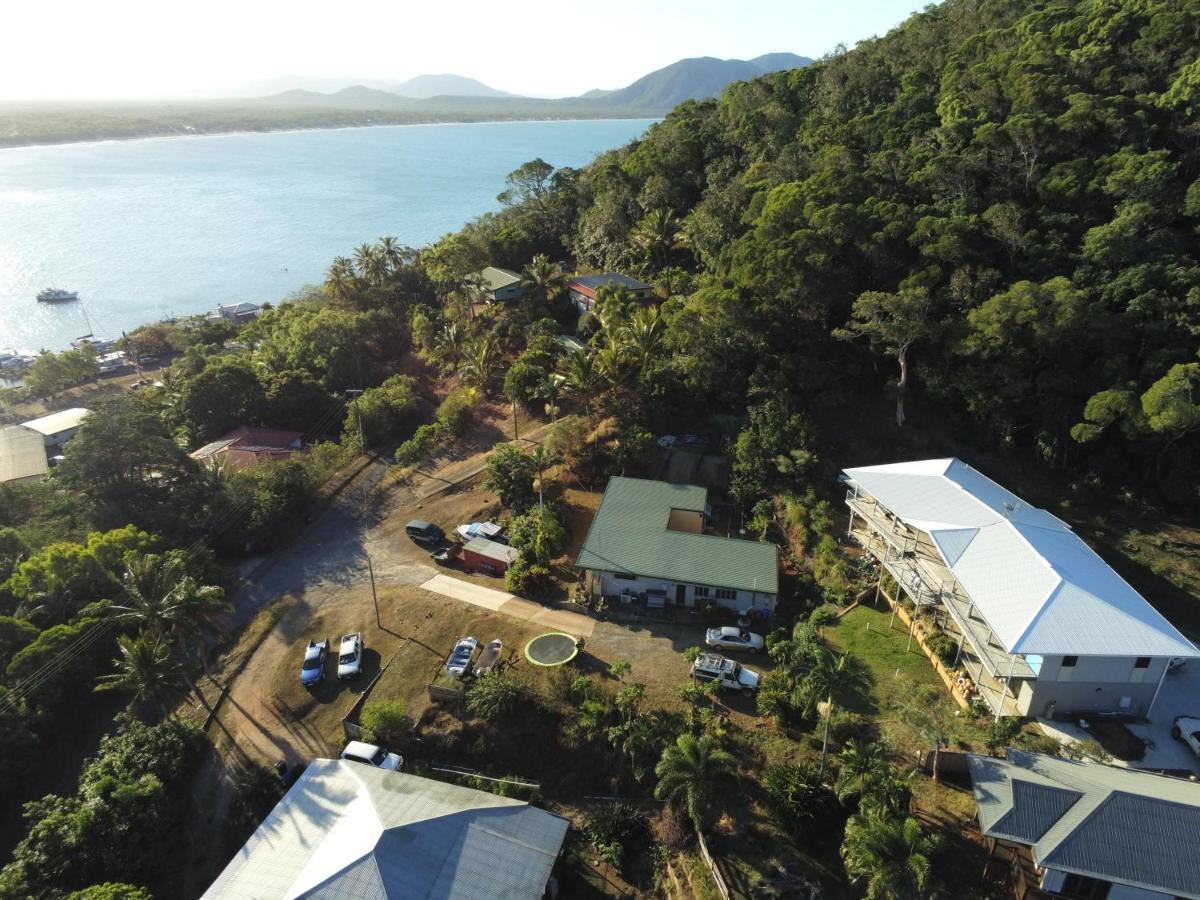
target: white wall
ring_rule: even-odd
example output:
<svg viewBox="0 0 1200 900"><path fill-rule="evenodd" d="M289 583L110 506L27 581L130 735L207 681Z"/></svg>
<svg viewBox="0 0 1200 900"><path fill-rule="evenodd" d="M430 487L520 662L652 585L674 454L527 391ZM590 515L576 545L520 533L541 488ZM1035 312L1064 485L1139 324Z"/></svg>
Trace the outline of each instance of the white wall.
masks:
<svg viewBox="0 0 1200 900"><path fill-rule="evenodd" d="M684 605L688 607L700 606L707 602L712 602L723 608L739 611L752 608L774 611L776 603L776 595L747 591L736 591L733 599L717 599L715 586L708 586L708 597L696 596L696 585L685 584ZM595 572L595 576L599 579L602 593L605 597L616 598L625 590L644 592L648 590L664 590L670 604L675 604L678 582L643 576L637 576L632 580L621 578L610 572Z"/></svg>

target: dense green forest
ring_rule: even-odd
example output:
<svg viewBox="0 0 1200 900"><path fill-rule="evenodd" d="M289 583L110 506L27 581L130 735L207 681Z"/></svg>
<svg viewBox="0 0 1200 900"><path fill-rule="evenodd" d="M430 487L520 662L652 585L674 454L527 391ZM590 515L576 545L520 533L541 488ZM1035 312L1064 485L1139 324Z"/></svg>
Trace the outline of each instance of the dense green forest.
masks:
<svg viewBox="0 0 1200 900"><path fill-rule="evenodd" d="M1101 0L1078 3L952 0L913 17L893 32L812 66L733 85L718 100L683 104L637 141L575 171L534 160L510 175L498 211L417 252L386 238L332 263L324 284L269 309L253 324L158 323L129 334L127 350L174 359L161 384L99 401L46 483L0 485L0 703L7 710L10 740L0 744L0 792L23 799L42 750L60 740L99 684L126 692L145 719L157 719L188 694L227 613L221 562L270 548L303 514L333 472L367 448L386 452L401 467L418 464L463 433L481 402L506 400L559 419L547 447L565 464L600 475L635 470L661 431L702 431L723 442L732 459L731 495L758 534L778 503L813 550L810 572L827 599L847 595L851 576L821 499L841 465L896 459L900 446L965 447L1064 472L1074 488L1111 498L1122 488L1157 505L1185 507L1200 485L1200 58L1200 3ZM29 804L26 835L0 878L0 896L59 896L124 875L114 861L134 856L147 831L113 826L122 808L165 824L188 814L173 773L195 765L192 733L168 721L152 732L129 722L88 767L76 793ZM205 470L185 452L244 422L302 431L309 453L235 472ZM603 292L594 310L579 318L564 295L567 270L635 273L653 284L664 302L643 307L619 290ZM523 271L526 297L510 309L470 304L477 271L489 264ZM496 453L489 483L520 486L532 506L531 464ZM516 529L532 547L562 544L560 526L540 512ZM57 388L89 360L42 360L35 375ZM129 875L143 885L168 882L173 860L165 855ZM514 568L528 588L542 575L543 552ZM584 348L564 357L555 337L574 328ZM153 761L142 778L130 754ZM0 830L14 832L15 803Z"/></svg>
<svg viewBox="0 0 1200 900"><path fill-rule="evenodd" d="M529 188L524 203L474 224L433 249L520 267L535 252L575 259L580 266L641 271L673 295L662 311L669 350L640 376L663 409L739 411L764 404L820 420L842 416L845 403L905 374L904 387L919 388L929 409L975 442L1152 491L1177 502L1193 496L1200 471L1195 432L1200 429L1200 272L1195 251L1200 212L1200 5L1162 2L949 2L915 15L895 32L816 65L731 86L717 102L683 104L639 142L605 155L580 172L557 172Z"/></svg>

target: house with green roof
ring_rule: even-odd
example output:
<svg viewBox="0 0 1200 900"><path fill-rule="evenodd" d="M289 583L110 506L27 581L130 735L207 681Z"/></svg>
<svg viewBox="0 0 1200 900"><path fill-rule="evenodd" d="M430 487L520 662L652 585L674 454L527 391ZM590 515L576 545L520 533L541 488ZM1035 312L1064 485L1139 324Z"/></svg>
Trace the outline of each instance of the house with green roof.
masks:
<svg viewBox="0 0 1200 900"><path fill-rule="evenodd" d="M489 302L512 302L520 299L523 293L522 279L520 274L511 270L488 266L475 275L476 283L477 299Z"/></svg>
<svg viewBox="0 0 1200 900"><path fill-rule="evenodd" d="M1066 760L1009 748L1006 759L969 755L968 760L980 828L988 843L990 867L997 858L1008 865L1009 887L1016 899L1075 898L1082 900L1166 900L1173 897L1200 900L1200 783L1096 763Z"/></svg>
<svg viewBox="0 0 1200 900"><path fill-rule="evenodd" d="M575 565L585 572L592 594L616 600L650 596L660 598L665 606L694 607L710 603L739 613L774 614L778 592L778 549L774 544L705 533L707 490L702 487L623 477L612 477L607 487Z"/></svg>

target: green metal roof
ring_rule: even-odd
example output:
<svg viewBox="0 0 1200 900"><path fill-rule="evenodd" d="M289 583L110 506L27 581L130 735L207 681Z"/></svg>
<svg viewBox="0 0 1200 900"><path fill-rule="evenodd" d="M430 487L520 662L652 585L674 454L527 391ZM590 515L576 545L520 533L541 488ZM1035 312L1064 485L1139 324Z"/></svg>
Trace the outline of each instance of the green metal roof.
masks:
<svg viewBox="0 0 1200 900"><path fill-rule="evenodd" d="M517 273L510 270L494 267L486 267L480 273L481 284L485 290L494 291L508 287L521 282L521 276Z"/></svg>
<svg viewBox="0 0 1200 900"><path fill-rule="evenodd" d="M778 594L778 553L775 544L669 530L667 526L672 509L704 512L707 492L701 487L614 476L609 482L575 566L580 568L660 578L665 580L771 594Z"/></svg>
<svg viewBox="0 0 1200 900"><path fill-rule="evenodd" d="M1007 760L971 755L968 759L983 834L1029 845L1039 866L1188 898L1200 898L1200 856L1195 849L1200 830L1200 784L1123 768L1058 759L1009 748Z"/></svg>

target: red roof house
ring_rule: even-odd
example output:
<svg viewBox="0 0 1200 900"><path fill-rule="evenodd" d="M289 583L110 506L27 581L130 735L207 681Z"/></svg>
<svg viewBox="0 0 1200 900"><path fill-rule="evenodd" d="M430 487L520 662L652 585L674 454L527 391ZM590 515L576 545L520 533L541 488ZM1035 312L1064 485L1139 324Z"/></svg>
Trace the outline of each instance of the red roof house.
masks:
<svg viewBox="0 0 1200 900"><path fill-rule="evenodd" d="M302 448L303 434L299 432L242 425L218 439L203 446L190 454L191 458L209 467L224 466L232 470L241 469L266 460L286 459Z"/></svg>

